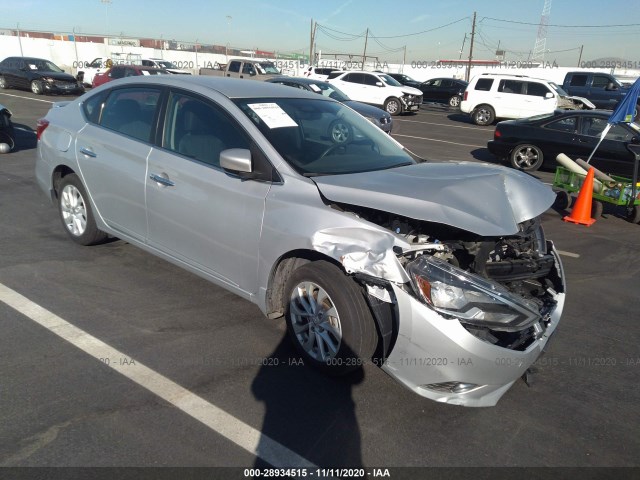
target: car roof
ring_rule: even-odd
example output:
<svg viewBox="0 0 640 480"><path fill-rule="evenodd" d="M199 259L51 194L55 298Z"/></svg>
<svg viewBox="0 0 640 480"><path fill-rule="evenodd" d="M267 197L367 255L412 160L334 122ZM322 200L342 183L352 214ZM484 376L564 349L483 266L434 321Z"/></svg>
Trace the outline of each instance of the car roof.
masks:
<svg viewBox="0 0 640 480"><path fill-rule="evenodd" d="M308 77L296 77L287 76L283 76L273 77L264 81L271 83L279 82L284 81L295 82L301 84L307 85L316 84L325 84L330 85L329 82L307 78Z"/></svg>
<svg viewBox="0 0 640 480"><path fill-rule="evenodd" d="M254 98L258 97L271 98L310 98L318 100L334 101L308 91L293 88L268 82L201 75L188 76L184 75L163 75L161 76L140 76L130 77L117 80L120 86L130 83L141 84L147 83L164 86L171 86L180 88L199 87L210 89L216 91L229 98Z"/></svg>

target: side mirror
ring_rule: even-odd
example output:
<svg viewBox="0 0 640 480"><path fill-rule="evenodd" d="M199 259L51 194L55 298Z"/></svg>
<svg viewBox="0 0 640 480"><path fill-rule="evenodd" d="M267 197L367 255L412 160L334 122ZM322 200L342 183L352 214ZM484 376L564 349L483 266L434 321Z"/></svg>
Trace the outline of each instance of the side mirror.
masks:
<svg viewBox="0 0 640 480"><path fill-rule="evenodd" d="M554 97L553 93L549 92L548 91L545 95L545 99L549 99L554 98Z"/></svg>
<svg viewBox="0 0 640 480"><path fill-rule="evenodd" d="M634 136L630 139L630 143L633 145L640 145L640 138L636 136Z"/></svg>
<svg viewBox="0 0 640 480"><path fill-rule="evenodd" d="M609 82L606 87L605 90L608 91L614 91L618 89L617 85L613 82Z"/></svg>
<svg viewBox="0 0 640 480"><path fill-rule="evenodd" d="M376 81L376 86L381 87L383 87L384 86L382 82L378 81L377 83Z"/></svg>
<svg viewBox="0 0 640 480"><path fill-rule="evenodd" d="M246 149L233 148L224 150L220 153L220 165L222 168L231 172L240 174L252 172L252 163L250 150Z"/></svg>
<svg viewBox="0 0 640 480"><path fill-rule="evenodd" d="M250 76L256 76L256 74L257 74L255 70L251 69L249 72Z"/></svg>

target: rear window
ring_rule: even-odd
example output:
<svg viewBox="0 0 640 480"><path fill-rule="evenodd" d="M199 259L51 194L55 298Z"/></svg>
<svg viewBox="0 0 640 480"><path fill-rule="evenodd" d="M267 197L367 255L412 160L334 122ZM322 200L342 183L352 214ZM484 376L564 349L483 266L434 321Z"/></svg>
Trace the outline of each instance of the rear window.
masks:
<svg viewBox="0 0 640 480"><path fill-rule="evenodd" d="M333 79L341 75L344 72L339 71L335 71L328 74L328 79Z"/></svg>
<svg viewBox="0 0 640 480"><path fill-rule="evenodd" d="M493 79L485 78L483 78L478 80L474 89L476 90L485 91L490 91L493 84Z"/></svg>

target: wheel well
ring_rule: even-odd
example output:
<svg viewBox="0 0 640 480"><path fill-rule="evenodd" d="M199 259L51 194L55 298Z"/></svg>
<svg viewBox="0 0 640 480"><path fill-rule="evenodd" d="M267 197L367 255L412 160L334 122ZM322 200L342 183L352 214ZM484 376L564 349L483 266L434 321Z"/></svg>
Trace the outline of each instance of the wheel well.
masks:
<svg viewBox="0 0 640 480"><path fill-rule="evenodd" d="M285 311L284 296L284 290L287 280L293 271L305 264L313 261L324 260L332 263L344 270L341 264L332 258L318 252L311 250L295 250L284 254L273 268L270 275L266 295L266 313L269 318L278 318L283 316Z"/></svg>
<svg viewBox="0 0 640 480"><path fill-rule="evenodd" d="M60 165L55 168L52 174L52 182L53 190L52 194L57 198L60 183L64 177L70 174L76 173L72 169L65 165Z"/></svg>

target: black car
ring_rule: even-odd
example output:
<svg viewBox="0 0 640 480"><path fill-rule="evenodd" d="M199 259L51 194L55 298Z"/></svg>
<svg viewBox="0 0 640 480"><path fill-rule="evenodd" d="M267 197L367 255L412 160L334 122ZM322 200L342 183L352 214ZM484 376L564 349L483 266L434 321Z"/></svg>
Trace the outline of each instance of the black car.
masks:
<svg viewBox="0 0 640 480"><path fill-rule="evenodd" d="M15 145L13 137L13 126L11 120L11 113L8 108L0 104L0 153L7 153L13 149Z"/></svg>
<svg viewBox="0 0 640 480"><path fill-rule="evenodd" d="M442 103L447 103L453 107L459 107L462 97L467 86L468 82L461 80L450 78L434 78L421 83L417 88L423 92L423 102L428 101L432 101Z"/></svg>
<svg viewBox="0 0 640 480"><path fill-rule="evenodd" d="M508 159L511 166L524 171L534 171L545 165L554 169L557 165L555 158L559 153L563 153L574 159L578 158L587 159L595 147L612 112L601 110L556 110L555 112L522 119L499 122L496 127L493 140L488 142L488 150L501 159ZM617 124L612 127L596 151L590 163L595 167L605 172L630 178L632 174L634 156L627 148L628 143L640 143L640 126L633 124Z"/></svg>
<svg viewBox="0 0 640 480"><path fill-rule="evenodd" d="M407 86L420 89L421 82L418 81L412 78L407 75L400 73L385 73L389 76L393 78L400 83Z"/></svg>
<svg viewBox="0 0 640 480"><path fill-rule="evenodd" d="M77 94L81 94L85 91L83 85L76 80L73 76L65 72L49 60L29 57L6 57L0 64L0 89L15 88L30 89L34 94L52 93L65 94L63 93Z"/></svg>
<svg viewBox="0 0 640 480"><path fill-rule="evenodd" d="M327 96L346 105L367 119L386 133L390 134L392 129L392 119L390 114L379 108L356 101L352 100L343 92L331 83L305 78L282 76L268 79L266 82L280 84L306 90ZM340 134L336 137L337 131L332 133L332 137L338 142L337 138L347 138Z"/></svg>

